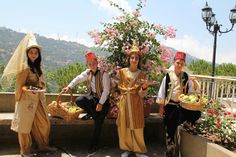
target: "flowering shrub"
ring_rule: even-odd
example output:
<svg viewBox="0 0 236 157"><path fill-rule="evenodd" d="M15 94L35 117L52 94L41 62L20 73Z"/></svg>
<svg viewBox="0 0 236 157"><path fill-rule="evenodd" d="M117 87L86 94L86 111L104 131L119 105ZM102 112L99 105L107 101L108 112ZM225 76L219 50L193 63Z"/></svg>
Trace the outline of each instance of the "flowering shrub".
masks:
<svg viewBox="0 0 236 157"><path fill-rule="evenodd" d="M104 29L101 31L95 30L88 33L93 38L96 45L101 47L107 51L111 53L111 55L105 58L100 58L99 63L100 67L111 72L111 73L120 68L127 67L128 63L126 59L129 51L134 41L137 43L142 54L142 64L141 69L148 71L149 75L149 79L154 80L160 80L163 76L159 75L164 63L171 61L170 60L173 54L172 49L168 48L160 44L156 37L157 36L163 36L164 39L171 38L175 38L175 29L171 26L167 27L157 24L153 24L148 22L141 19L141 11L145 3L139 0L137 7L133 13L128 13L122 8L120 6L109 0L107 0L111 6L118 8L123 14L122 16L116 17L113 18L114 22L110 23L103 23ZM158 87L157 85L149 90L151 95L156 94Z"/></svg>
<svg viewBox="0 0 236 157"><path fill-rule="evenodd" d="M201 133L212 141L221 144L226 147L230 149L236 149L236 144L235 146L236 140L236 113L232 113L228 111L223 107L221 105L219 102L215 102L205 107L207 108L206 109L203 113L202 119L201 119L199 125L198 123L198 128Z"/></svg>

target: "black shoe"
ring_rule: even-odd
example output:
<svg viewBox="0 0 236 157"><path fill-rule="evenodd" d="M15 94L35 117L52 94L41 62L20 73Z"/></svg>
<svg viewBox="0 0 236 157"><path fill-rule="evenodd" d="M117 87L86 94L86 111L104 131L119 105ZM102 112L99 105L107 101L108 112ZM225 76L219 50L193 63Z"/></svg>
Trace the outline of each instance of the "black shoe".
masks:
<svg viewBox="0 0 236 157"><path fill-rule="evenodd" d="M93 155L97 152L98 148L99 147L93 146L95 147L91 147L88 151L88 153L87 157L89 157Z"/></svg>
<svg viewBox="0 0 236 157"><path fill-rule="evenodd" d="M47 146L41 149L38 150L41 152L54 152L58 150L56 147Z"/></svg>
<svg viewBox="0 0 236 157"><path fill-rule="evenodd" d="M87 113L87 114L82 117L81 119L84 120L88 120L92 119L92 116Z"/></svg>

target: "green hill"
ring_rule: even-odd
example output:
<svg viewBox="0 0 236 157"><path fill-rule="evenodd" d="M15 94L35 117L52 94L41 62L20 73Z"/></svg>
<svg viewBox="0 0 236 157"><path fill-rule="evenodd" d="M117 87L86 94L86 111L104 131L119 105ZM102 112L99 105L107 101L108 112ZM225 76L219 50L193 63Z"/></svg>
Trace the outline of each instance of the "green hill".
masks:
<svg viewBox="0 0 236 157"><path fill-rule="evenodd" d="M108 52L105 52L100 49L87 47L84 45L74 42L70 42L61 40L57 40L49 38L44 37L38 34L35 34L39 44L42 46L42 56L43 60L42 62L44 71L45 70L52 70L60 67L64 67L70 64L76 63L77 62L84 63L84 56L86 52L86 51L91 50L93 51L100 56L109 55ZM4 27L0 27L0 66L3 65L7 64L12 54L17 46L21 40L25 35L24 33L20 33L10 29ZM188 55L187 55L187 64L192 62L192 61L198 59L192 56ZM173 51L176 52L175 48Z"/></svg>
<svg viewBox="0 0 236 157"><path fill-rule="evenodd" d="M37 34L35 34L38 42L42 47L42 57L43 59L42 63L44 67L44 69L51 70L60 67L66 66L73 63L78 62L84 62L84 56L86 52L87 51L92 49L80 44L79 44L75 42L69 42L61 40L56 40L49 38L44 37ZM0 65L6 65L9 60L12 54L17 46L21 40L25 35L24 33L20 33L4 27L0 27Z"/></svg>

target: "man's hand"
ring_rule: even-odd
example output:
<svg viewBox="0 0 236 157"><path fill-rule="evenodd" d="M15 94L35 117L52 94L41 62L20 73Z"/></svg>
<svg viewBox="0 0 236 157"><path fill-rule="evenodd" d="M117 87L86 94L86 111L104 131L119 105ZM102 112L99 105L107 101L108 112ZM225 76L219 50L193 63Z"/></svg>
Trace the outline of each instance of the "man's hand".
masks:
<svg viewBox="0 0 236 157"><path fill-rule="evenodd" d="M96 105L96 111L99 112L102 110L103 105L99 103Z"/></svg>
<svg viewBox="0 0 236 157"><path fill-rule="evenodd" d="M201 88L201 86L199 82L197 81L196 77L191 76L190 79L190 81L192 81L193 90L195 90L196 92L196 90Z"/></svg>
<svg viewBox="0 0 236 157"><path fill-rule="evenodd" d="M66 87L62 89L61 93L66 93L71 89L68 87Z"/></svg>
<svg viewBox="0 0 236 157"><path fill-rule="evenodd" d="M159 114L161 118L163 118L164 112L164 105L162 104L160 104L159 109Z"/></svg>

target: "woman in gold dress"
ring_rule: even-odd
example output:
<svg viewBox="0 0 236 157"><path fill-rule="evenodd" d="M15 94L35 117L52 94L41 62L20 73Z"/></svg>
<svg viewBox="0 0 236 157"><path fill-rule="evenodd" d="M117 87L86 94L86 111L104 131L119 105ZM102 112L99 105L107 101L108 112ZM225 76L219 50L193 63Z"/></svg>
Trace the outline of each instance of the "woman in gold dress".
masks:
<svg viewBox="0 0 236 157"><path fill-rule="evenodd" d="M45 91L45 82L41 68L41 47L37 43L36 39L33 33L28 33L22 40L16 49L13 55L4 70L3 79L5 78L6 80L11 82L13 76L16 76L16 80L15 99L16 102L15 107L15 111L11 126L11 129L16 132L18 132L18 138L20 149L21 156L26 157L32 156L30 153L31 144L32 144L30 132L32 134L37 144L40 151L53 151L57 149L48 146L49 142L50 122L46 110L46 98L44 93Z"/></svg>
<svg viewBox="0 0 236 157"><path fill-rule="evenodd" d="M118 87L121 93L121 96L118 105L119 110L117 119L116 123L118 128L119 142L120 149L124 151L121 155L121 157L128 157L132 152L135 153L137 157L148 157L144 154L147 152L146 146L144 140L143 132L144 126L144 112L143 101L144 101L143 97L147 94L147 90L148 86L153 84L153 82L144 81L147 79L147 74L140 70L141 54L137 46L133 45L129 53L128 60L129 64L129 68L124 68L119 71L119 83Z"/></svg>

